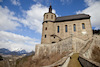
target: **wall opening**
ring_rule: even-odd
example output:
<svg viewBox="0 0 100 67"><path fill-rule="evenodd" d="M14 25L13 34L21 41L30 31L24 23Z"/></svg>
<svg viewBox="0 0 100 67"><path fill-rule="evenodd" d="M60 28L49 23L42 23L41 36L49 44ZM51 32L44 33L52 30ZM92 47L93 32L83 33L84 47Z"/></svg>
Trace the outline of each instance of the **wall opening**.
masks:
<svg viewBox="0 0 100 67"><path fill-rule="evenodd" d="M74 31L75 33L76 30L76 24L73 25Z"/></svg>
<svg viewBox="0 0 100 67"><path fill-rule="evenodd" d="M67 32L68 31L67 26L66 24L65 26L65 32Z"/></svg>
<svg viewBox="0 0 100 67"><path fill-rule="evenodd" d="M51 15L51 19L53 19L53 15Z"/></svg>
<svg viewBox="0 0 100 67"><path fill-rule="evenodd" d="M58 34L59 33L59 29L60 27L58 25L57 30Z"/></svg>
<svg viewBox="0 0 100 67"><path fill-rule="evenodd" d="M55 43L57 42L53 42L51 43Z"/></svg>
<svg viewBox="0 0 100 67"><path fill-rule="evenodd" d="M46 19L48 19L48 15L47 14Z"/></svg>
<svg viewBox="0 0 100 67"><path fill-rule="evenodd" d="M44 29L47 30L47 27Z"/></svg>
<svg viewBox="0 0 100 67"><path fill-rule="evenodd" d="M45 39L47 37L45 34Z"/></svg>
<svg viewBox="0 0 100 67"><path fill-rule="evenodd" d="M82 29L85 29L85 25L86 24L82 23Z"/></svg>

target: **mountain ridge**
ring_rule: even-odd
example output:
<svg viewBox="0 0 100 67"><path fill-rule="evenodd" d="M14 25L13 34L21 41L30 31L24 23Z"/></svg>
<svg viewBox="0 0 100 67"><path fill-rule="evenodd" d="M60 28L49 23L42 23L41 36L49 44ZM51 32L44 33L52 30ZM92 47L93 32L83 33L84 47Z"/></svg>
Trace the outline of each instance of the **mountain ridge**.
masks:
<svg viewBox="0 0 100 67"><path fill-rule="evenodd" d="M32 52L27 52L27 51L23 49L24 50L15 51L11 51L8 49L4 48L0 48L0 54L7 55L19 55L28 54ZM33 50L33 52L34 52L34 51Z"/></svg>

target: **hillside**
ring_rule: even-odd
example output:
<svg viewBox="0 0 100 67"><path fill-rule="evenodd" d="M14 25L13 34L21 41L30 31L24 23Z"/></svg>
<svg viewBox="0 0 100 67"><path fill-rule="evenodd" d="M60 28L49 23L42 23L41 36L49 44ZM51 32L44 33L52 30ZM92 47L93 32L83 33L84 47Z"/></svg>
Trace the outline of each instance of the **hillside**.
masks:
<svg viewBox="0 0 100 67"><path fill-rule="evenodd" d="M17 64L16 67L41 67L41 66L48 66L48 65L51 65L56 62L58 63L59 60L62 59L63 57L68 56L69 53L71 52L64 52L61 54L60 53L53 53L49 55L46 55L47 56L39 55L39 56L33 56L31 55L31 56L28 56L17 60ZM91 63L94 64L94 61L95 63L99 63L100 64L100 36L96 35L93 37L93 41L91 43L87 43L88 46L90 44L90 46L88 47L88 49L85 49L86 51L83 54L85 58L88 58L86 60L89 60L88 62L89 62L90 65ZM74 65L74 60L73 59L70 62L73 62ZM90 52L91 52L90 55L87 55ZM78 55L76 59L78 60ZM73 55L72 58L75 56ZM92 62L89 62L91 60ZM66 62L64 62L66 64ZM89 57L91 57L89 58ZM42 53L41 53L42 54ZM80 54L80 53L79 53ZM76 55L75 55L76 56ZM70 58L71 59L71 58ZM66 60L67 61L67 60ZM60 62L61 63L61 62ZM93 62L93 63L92 62ZM23 64L23 65L22 65Z"/></svg>
<svg viewBox="0 0 100 67"><path fill-rule="evenodd" d="M63 58L64 56L66 56L67 53L63 53L63 54L57 54L57 53L55 54L56 53L53 54L48 56L40 56L40 57L34 57L33 55L27 56L20 59L19 59L16 61L16 67L40 67L40 66L46 66L46 65L49 65L61 59L61 58ZM33 57L34 57L34 58ZM23 64L23 65L22 65Z"/></svg>
<svg viewBox="0 0 100 67"><path fill-rule="evenodd" d="M36 67L49 66L56 67L54 66L58 67L60 65L61 67L65 67L67 65L69 66L67 67L71 66L72 63L78 65L80 67L81 67L79 63L80 62L79 57L83 56L84 57L84 60L83 59L84 63L82 62L83 66L85 64L86 66L87 62L89 66L90 64L90 67L91 67L92 64L100 65L100 36L96 35L94 35L93 40L89 40L84 47L83 49L82 47L82 51L79 51L82 53L76 53L76 54L72 52L68 51L65 51L61 53L57 52L56 53L52 52L51 54L43 55L43 53L39 54L39 56L33 54L31 55L25 56L16 60L15 62L14 60L15 65L13 66L12 66L10 65L10 67L14 67L14 66L16 67ZM0 65L4 63L4 61L0 61ZM6 64L8 64L8 60L7 62L6 60ZM80 44L82 43L77 42ZM63 58L66 57L65 59ZM10 64L12 63L9 63L9 65ZM84 62L85 59L86 61L85 60Z"/></svg>

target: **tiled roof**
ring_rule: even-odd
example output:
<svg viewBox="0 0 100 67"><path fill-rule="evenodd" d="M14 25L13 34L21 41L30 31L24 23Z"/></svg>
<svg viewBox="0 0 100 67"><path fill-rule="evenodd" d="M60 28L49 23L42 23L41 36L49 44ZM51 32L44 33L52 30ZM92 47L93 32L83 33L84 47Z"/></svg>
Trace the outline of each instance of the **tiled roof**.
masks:
<svg viewBox="0 0 100 67"><path fill-rule="evenodd" d="M56 18L56 22L65 21L77 20L84 19L89 19L91 17L89 15L85 14L78 14L76 15L72 15L68 16L58 17Z"/></svg>

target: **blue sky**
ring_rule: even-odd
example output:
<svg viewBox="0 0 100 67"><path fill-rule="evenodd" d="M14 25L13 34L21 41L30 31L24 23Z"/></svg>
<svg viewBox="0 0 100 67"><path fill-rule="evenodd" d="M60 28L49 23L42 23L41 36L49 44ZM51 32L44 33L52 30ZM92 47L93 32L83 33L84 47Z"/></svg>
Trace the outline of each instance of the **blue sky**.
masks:
<svg viewBox="0 0 100 67"><path fill-rule="evenodd" d="M28 51L35 50L35 45L41 43L41 36L42 30L43 14L47 12L49 7L51 2L51 4L53 9L53 11L57 16L65 16L78 14L82 13L89 14L91 16L91 20L92 28L95 29L100 29L100 18L99 20L100 14L100 0L0 0L0 48L5 48L9 49L13 51L15 50L24 49Z"/></svg>

